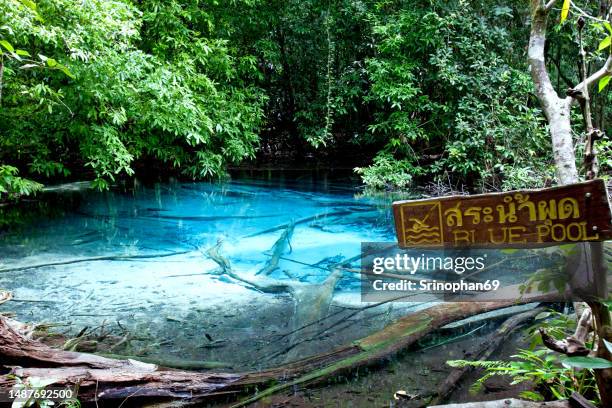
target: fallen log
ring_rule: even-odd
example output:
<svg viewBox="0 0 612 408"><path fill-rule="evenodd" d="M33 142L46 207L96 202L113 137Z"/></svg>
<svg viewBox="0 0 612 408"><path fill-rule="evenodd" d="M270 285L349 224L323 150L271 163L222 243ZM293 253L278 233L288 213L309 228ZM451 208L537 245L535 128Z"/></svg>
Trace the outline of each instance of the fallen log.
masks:
<svg viewBox="0 0 612 408"><path fill-rule="evenodd" d="M500 400L477 402L431 406L428 408L572 408L572 406L568 400L564 400L544 402L537 402L514 399L505 399Z"/></svg>
<svg viewBox="0 0 612 408"><path fill-rule="evenodd" d="M11 373L17 377L26 378L31 376L56 379L55 385L79 385L81 400L86 401L125 398L153 400L167 398L179 398L194 401L210 401L220 397L235 399L263 389L235 406L243 406L275 393L294 387L315 384L349 372L357 368L379 364L435 330L453 321L520 303L547 300L541 296L521 300L498 302L469 302L443 303L401 318L380 331L337 349L275 368L258 372L233 374L223 373L202 373L174 370L133 360L117 360L91 354L53 349L40 342L26 338L11 324L11 320L0 316L0 356L5 366L22 366L12 368ZM7 375L0 377L0 391L11 388L15 381Z"/></svg>
<svg viewBox="0 0 612 408"><path fill-rule="evenodd" d="M132 356L116 354L109 354L105 353L101 356L114 359L125 360L135 359L141 362L169 368L176 368L186 370L220 369L227 368L232 368L231 364L218 361L190 360L144 356Z"/></svg>
<svg viewBox="0 0 612 408"><path fill-rule="evenodd" d="M0 315L0 356L3 366L12 366L11 373L22 378L31 376L56 379L55 385L79 385L82 402L128 397L142 399L148 402L171 398L180 398L190 402L209 402L221 396L233 400L246 395L252 395L235 407L247 405L269 395L295 387L316 384L350 372L357 368L377 365L434 331L452 322L513 305L545 301L558 297L557 292L544 294L528 294L517 300L514 296L506 296L503 301L483 301L442 303L401 318L378 332L333 350L264 371L232 374L222 373L201 373L171 369L130 359L126 360L117 360L91 354L53 349L42 343L28 338L21 333L14 321ZM222 272L236 279L245 280L233 271L227 260L217 252L219 248L215 245L207 254L219 265ZM287 287L279 283L270 287L259 280L253 282L249 279L245 283L273 292L277 290L287 292ZM0 392L12 386L15 380L5 375L0 377ZM518 286L504 288L511 293L517 293Z"/></svg>
<svg viewBox="0 0 612 408"><path fill-rule="evenodd" d="M518 314L509 318L494 332L490 335L480 344L467 353L464 359L476 360L480 361L487 360L516 329L526 323L545 310L545 307L539 307L532 310ZM467 366L452 370L446 379L438 388L435 396L430 402L430 404L439 404L456 388L460 381L468 372L472 370L472 367Z"/></svg>
<svg viewBox="0 0 612 408"><path fill-rule="evenodd" d="M285 229L292 225L295 226L310 222L321 218L325 218L352 214L356 211L352 210L337 210L339 211L325 212L321 213L299 219L291 222L278 225L258 232L247 235L242 237L242 239L255 237L261 235L271 233L283 229ZM363 211L372 211L370 210L365 210Z"/></svg>

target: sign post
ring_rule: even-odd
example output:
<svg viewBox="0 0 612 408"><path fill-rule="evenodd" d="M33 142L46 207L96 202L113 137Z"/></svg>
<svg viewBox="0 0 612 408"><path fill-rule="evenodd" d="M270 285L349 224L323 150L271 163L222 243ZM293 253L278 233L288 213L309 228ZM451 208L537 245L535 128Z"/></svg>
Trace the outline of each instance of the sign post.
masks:
<svg viewBox="0 0 612 408"><path fill-rule="evenodd" d="M489 248L550 246L567 243L604 241L612 238L611 212L604 180L598 179L586 182L544 189L516 191L466 196L453 196L430 199L402 201L392 203L399 247L448 248L474 247Z"/></svg>

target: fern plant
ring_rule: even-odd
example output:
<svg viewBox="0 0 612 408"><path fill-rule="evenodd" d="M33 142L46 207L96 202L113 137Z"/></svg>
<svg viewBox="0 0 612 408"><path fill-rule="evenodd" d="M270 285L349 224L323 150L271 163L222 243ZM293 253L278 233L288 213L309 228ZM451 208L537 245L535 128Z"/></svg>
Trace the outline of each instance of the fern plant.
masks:
<svg viewBox="0 0 612 408"><path fill-rule="evenodd" d="M599 403L595 380L591 370L576 370L562 364L561 360L551 351L547 349L541 348L536 350L519 349L518 354L511 356L515 361L479 361L457 360L447 361L448 366L460 368L465 367L472 367L484 369L486 373L470 387L470 392L476 393L482 390L487 379L496 376L510 376L512 385L531 381L535 386L535 391L522 391L519 396L528 400L541 401L552 398L557 399L567 399L574 391L593 398L593 403Z"/></svg>

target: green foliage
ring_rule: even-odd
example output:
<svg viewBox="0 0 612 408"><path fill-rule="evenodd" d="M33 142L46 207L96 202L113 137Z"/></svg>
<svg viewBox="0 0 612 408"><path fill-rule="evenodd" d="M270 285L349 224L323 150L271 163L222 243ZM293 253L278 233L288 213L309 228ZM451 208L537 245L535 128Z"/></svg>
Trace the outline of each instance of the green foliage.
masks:
<svg viewBox="0 0 612 408"><path fill-rule="evenodd" d="M349 163L372 189L406 189L411 185L440 180L478 190L541 187L553 180L551 146L526 63L528 6L524 2L513 0L502 5L492 1L318 0L238 0L224 3L211 0L89 0L0 0L0 90L0 162L18 168L23 177L50 181L61 177L94 178L94 187L104 189L120 178L151 170L195 179L224 177L227 167L255 157L261 144L261 155L286 156L302 161L307 157ZM548 61L556 88L562 93L578 79L575 62L576 50L575 6L596 13L594 4L579 2L570 6L562 24L551 22ZM600 67L610 51L611 25L594 19L584 29L588 66ZM609 76L605 76L591 95L596 124L604 129L610 115ZM609 142L601 141L602 174L609 168Z"/></svg>
<svg viewBox="0 0 612 408"><path fill-rule="evenodd" d="M552 310L551 310L538 314L535 319L537 323L526 329L526 332L530 341L529 349L534 350L538 347L543 346L542 339L539 330L543 329L552 337L558 340L561 340L568 336L569 333L573 333L576 328L576 321L575 316L562 313Z"/></svg>
<svg viewBox="0 0 612 408"><path fill-rule="evenodd" d="M135 161L153 161L193 178L222 177L226 165L253 156L258 142L257 133L262 120L264 95L257 87L242 83L245 68L223 39L215 38L210 29L215 23L214 17L203 11L198 2L169 2L147 1L139 3L138 8L130 2L96 0L85 2L70 0L39 1L37 8L30 8L15 0L0 0L0 9L9 11L0 15L0 42L14 58L5 61L4 92L0 114L0 159L19 165L27 164L31 174L47 177L62 176L89 168L95 177L94 187L105 188L119 177L133 175ZM20 54L35 55L52 71L39 71L40 65L24 67ZM27 51L10 51L11 44L22 44Z"/></svg>
<svg viewBox="0 0 612 408"><path fill-rule="evenodd" d="M539 292L544 293L555 290L560 294L565 294L567 285L570 280L566 265L568 260L581 248L575 244L564 244L545 248L532 250L542 259L549 259L553 262L553 266L545 268L541 268L532 273L524 283L520 285L520 290L521 294L530 293L535 289Z"/></svg>
<svg viewBox="0 0 612 408"><path fill-rule="evenodd" d="M612 361L607 360L603 358L598 357L582 356L576 356L574 357L568 357L562 360L562 364L567 367L582 369L607 369L612 368Z"/></svg>
<svg viewBox="0 0 612 408"><path fill-rule="evenodd" d="M364 183L369 187L381 190L399 190L408 188L411 185L414 175L419 173L419 168L414 166L408 159L400 160L395 159L391 153L381 152L374 158L374 162L371 166L362 168L356 168L355 171L360 174Z"/></svg>
<svg viewBox="0 0 612 408"><path fill-rule="evenodd" d="M596 383L592 371L588 370L576 371L566 365L565 360L561 361L558 356L548 349L541 348L536 350L519 350L517 354L512 356L515 360L509 361L477 361L455 360L446 362L452 367L464 367L468 366L485 369L485 374L474 383L470 390L474 393L481 391L486 380L495 376L507 376L511 378L511 384L516 384L524 382L529 382L535 385L536 391L523 392L520 396L526 399L537 401L543 401L551 398L558 399L567 399L574 391L585 395L595 395Z"/></svg>
<svg viewBox="0 0 612 408"><path fill-rule="evenodd" d="M543 346L542 340L539 330L544 329L549 335L558 340L563 340L575 332L577 324L575 314L570 315L551 310L538 314L535 319L536 323L525 330L530 343L529 350L519 350L518 354L512 356L516 360L508 361L476 361L456 360L447 362L450 366L457 367L471 366L484 369L484 375L476 381L471 388L471 392L479 392L487 379L497 375L509 376L514 384L527 381L533 383L536 387L536 392L523 393L521 397L531 400L537 401L553 399L566 399L575 391L592 399L593 403L598 404L599 398L593 370L612 367L612 362L598 357L569 357L557 354ZM593 348L593 342L587 342L586 347Z"/></svg>
<svg viewBox="0 0 612 408"><path fill-rule="evenodd" d="M416 163L429 152L442 152L441 156L424 169L430 177L450 176L464 183L476 180L485 188L539 187L550 174L550 144L544 128L541 113L527 96L534 90L524 60L523 47L512 36L524 29L515 23L524 11L520 8L496 7L491 3L435 2L435 7L418 3L411 7L404 6L402 2L380 2L385 12L373 16L378 54L368 60L368 70L373 84L368 99L377 105L374 121L369 127L370 131L387 142L387 148L397 159L410 158Z"/></svg>
<svg viewBox="0 0 612 408"><path fill-rule="evenodd" d="M12 200L24 195L29 195L39 191L42 187L42 185L33 181L28 180L18 176L18 169L12 166L4 165L0 165L0 202L6 199Z"/></svg>

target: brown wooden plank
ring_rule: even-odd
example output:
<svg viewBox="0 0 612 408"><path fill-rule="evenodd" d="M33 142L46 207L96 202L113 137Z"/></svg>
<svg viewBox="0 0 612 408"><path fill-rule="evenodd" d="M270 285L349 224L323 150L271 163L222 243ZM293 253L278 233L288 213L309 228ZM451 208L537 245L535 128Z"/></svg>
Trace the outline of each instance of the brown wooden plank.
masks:
<svg viewBox="0 0 612 408"><path fill-rule="evenodd" d="M401 247L420 247L429 248L452 247L512 247L543 246L576 242L609 240L612 236L610 207L604 181L599 179L593 181L537 190L526 190L466 196L453 196L430 199L393 202L393 209L398 242Z"/></svg>

